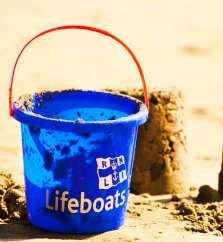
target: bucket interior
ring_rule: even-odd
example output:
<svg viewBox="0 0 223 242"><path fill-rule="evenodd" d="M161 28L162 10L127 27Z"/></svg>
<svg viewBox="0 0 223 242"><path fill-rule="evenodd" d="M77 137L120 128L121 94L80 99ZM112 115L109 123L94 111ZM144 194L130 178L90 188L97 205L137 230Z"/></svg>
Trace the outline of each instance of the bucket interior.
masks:
<svg viewBox="0 0 223 242"><path fill-rule="evenodd" d="M67 90L63 91L47 92L35 93L32 97L29 105L22 104L26 107L26 110L38 115L49 118L60 120L79 121L79 122L83 121L87 122L104 121L115 120L126 117L135 114L140 111L140 106L141 102L133 98L113 93L105 92L94 91L74 90Z"/></svg>

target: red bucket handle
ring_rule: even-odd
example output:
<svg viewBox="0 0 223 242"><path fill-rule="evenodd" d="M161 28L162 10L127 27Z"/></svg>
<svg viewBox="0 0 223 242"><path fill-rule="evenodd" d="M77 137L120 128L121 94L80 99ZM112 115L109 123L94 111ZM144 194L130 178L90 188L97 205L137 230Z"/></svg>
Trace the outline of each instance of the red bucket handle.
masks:
<svg viewBox="0 0 223 242"><path fill-rule="evenodd" d="M99 33L107 36L110 37L115 40L120 44L126 49L133 59L137 67L140 74L143 86L144 92L145 103L147 107L147 108L149 112L149 106L147 89L144 75L142 69L138 60L135 55L129 47L122 41L117 37L104 30L92 27L79 25L69 25L65 26L61 26L49 29L38 34L28 41L22 49L16 59L13 69L10 83L9 92L9 112L10 116L13 116L14 112L12 104L12 90L14 77L16 68L21 55L26 48L31 42L39 37L48 33L60 30L71 29L79 29L86 30Z"/></svg>

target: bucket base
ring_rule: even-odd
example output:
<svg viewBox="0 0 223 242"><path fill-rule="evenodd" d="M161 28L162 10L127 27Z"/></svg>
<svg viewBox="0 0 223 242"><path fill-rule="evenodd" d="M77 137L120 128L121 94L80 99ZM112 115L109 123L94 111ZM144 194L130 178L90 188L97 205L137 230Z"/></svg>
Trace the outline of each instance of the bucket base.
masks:
<svg viewBox="0 0 223 242"><path fill-rule="evenodd" d="M49 225L44 223L40 225L35 223L35 221L30 221L32 220L28 219L30 224L42 230L47 231L65 234L74 234L78 235L91 234L96 234L105 232L119 229L124 223L124 222L123 218L121 221L117 221L115 225L111 226L111 223L103 224L103 226L101 226L98 224L92 224L87 226L85 225L84 224L82 228L79 227L78 229L74 228L72 229L68 228L66 231L62 229L62 230L59 228L49 228Z"/></svg>

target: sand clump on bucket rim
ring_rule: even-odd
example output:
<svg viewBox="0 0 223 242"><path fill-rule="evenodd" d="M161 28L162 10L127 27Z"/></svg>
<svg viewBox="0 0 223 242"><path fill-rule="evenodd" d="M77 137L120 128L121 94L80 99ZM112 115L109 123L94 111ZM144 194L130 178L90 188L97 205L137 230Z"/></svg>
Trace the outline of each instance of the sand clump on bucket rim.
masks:
<svg viewBox="0 0 223 242"><path fill-rule="evenodd" d="M137 112L141 111L143 108L144 104L143 100L141 100L128 94L129 93L118 92L111 90L105 89L107 90L91 90L79 89L71 88L71 89L51 90L45 90L37 92L22 95L14 102L18 109L22 111L30 111L34 105L33 101L35 96L38 97L38 101L37 105L40 109L45 100L44 101L44 95L48 93L49 96L46 100L52 100L55 94L57 94L69 92L73 92L78 91L78 92L82 91L91 92L98 92L101 94L108 94L122 98L127 98L132 101L139 105L139 109Z"/></svg>

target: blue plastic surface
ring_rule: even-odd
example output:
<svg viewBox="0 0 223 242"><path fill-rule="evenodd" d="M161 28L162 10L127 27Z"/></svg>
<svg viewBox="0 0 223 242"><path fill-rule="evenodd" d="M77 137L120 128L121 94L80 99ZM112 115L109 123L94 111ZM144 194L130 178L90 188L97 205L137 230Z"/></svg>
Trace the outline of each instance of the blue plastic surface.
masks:
<svg viewBox="0 0 223 242"><path fill-rule="evenodd" d="M58 232L84 234L102 232L119 228L123 224L126 210L132 171L138 126L146 121L148 117L146 106L142 102L125 96L104 92L76 90L69 90L60 92L35 94L31 100L32 105L28 105L26 100L14 103L14 117L21 122L23 153L28 218L31 224L44 229Z"/></svg>

